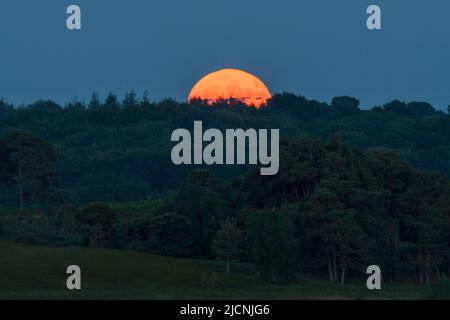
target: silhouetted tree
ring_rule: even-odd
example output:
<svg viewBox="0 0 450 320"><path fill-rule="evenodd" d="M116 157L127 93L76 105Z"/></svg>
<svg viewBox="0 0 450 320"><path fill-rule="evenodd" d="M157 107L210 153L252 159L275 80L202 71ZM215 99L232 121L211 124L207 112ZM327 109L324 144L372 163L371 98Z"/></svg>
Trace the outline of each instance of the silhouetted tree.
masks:
<svg viewBox="0 0 450 320"><path fill-rule="evenodd" d="M75 217L79 229L84 236L88 245L94 247L104 247L111 239L111 234L114 225L117 219L117 217L115 213L108 205L100 203L92 203L79 210Z"/></svg>
<svg viewBox="0 0 450 320"><path fill-rule="evenodd" d="M47 201L55 200L57 183L56 164L56 155L53 149L48 143L36 136L28 133L12 130L8 132L3 140L4 149L2 153L0 161L6 162L5 167L9 169L6 176L7 180L13 176L17 184L19 197L19 205L22 210L25 205L26 198L29 198L32 204L36 206Z"/></svg>

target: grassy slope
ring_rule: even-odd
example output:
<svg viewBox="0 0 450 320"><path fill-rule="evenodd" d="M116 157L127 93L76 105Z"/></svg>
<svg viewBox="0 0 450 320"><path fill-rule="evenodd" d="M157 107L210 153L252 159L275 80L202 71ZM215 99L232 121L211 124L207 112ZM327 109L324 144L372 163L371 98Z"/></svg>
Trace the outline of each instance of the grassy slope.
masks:
<svg viewBox="0 0 450 320"><path fill-rule="evenodd" d="M222 267L220 263L178 259L134 252L98 249L33 247L9 242L0 242L0 299L16 298L23 299L45 299L49 298L62 299L85 299L89 298L102 299L315 299L406 298L416 299L423 297L426 293L416 287L394 286L385 286L381 292L372 292L366 289L364 281L348 285L331 284L323 280L305 279L296 284L283 286L265 283L243 275L227 275L221 272ZM70 292L65 289L66 276L65 272L66 266L77 263L82 269L82 292ZM242 270L247 266L239 266Z"/></svg>

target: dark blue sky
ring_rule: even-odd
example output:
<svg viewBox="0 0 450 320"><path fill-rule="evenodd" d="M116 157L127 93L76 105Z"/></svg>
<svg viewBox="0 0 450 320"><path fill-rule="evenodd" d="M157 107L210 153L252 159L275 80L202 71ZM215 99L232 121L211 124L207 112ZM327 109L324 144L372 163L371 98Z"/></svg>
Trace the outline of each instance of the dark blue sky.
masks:
<svg viewBox="0 0 450 320"><path fill-rule="evenodd" d="M338 95L351 95L360 99L364 107L382 104L392 99L429 101L437 108L445 108L450 102L450 1L446 0L348 0L342 1L328 0L92 0L0 0L0 96L15 103L28 103L40 99L53 99L62 103L72 100L74 96L88 100L94 91L104 97L110 90L120 96L130 89L135 89L139 95L147 90L152 101L168 97L184 100L192 86L202 75L222 68L240 68L259 76L273 92L289 91L325 102ZM82 31L70 32L65 28L66 8L70 4L79 4L82 9ZM366 7L371 4L381 5L383 17L383 31L369 31L366 27Z"/></svg>

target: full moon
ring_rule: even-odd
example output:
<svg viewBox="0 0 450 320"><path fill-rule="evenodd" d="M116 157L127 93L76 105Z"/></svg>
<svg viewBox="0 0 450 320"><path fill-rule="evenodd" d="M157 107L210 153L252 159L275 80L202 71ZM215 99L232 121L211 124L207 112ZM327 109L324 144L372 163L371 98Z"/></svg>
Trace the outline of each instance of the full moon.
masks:
<svg viewBox="0 0 450 320"><path fill-rule="evenodd" d="M188 99L189 102L198 99L204 100L211 104L221 100L226 100L235 99L249 106L254 106L258 109L267 102L267 100L271 98L271 94L265 84L257 77L247 72L236 69L224 69L209 74L202 78L195 84L190 93Z"/></svg>

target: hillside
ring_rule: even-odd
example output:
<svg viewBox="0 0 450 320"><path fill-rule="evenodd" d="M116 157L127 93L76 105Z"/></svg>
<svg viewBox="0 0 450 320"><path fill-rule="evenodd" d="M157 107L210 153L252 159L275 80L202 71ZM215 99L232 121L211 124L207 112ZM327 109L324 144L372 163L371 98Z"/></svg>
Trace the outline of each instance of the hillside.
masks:
<svg viewBox="0 0 450 320"><path fill-rule="evenodd" d="M140 100L131 92L122 102L111 94L104 102L95 96L89 104L74 102L64 107L50 101L43 101L17 108L0 101L0 135L10 128L33 132L55 146L57 151L59 179L63 197L73 203L83 204L92 201L118 201L143 200L149 196L177 189L180 183L193 166L176 167L170 161L170 152L173 145L170 141L171 132L178 128L192 129L194 120L202 120L205 128L279 128L282 138L291 140L304 136L325 139L334 134L350 145L362 149L377 147L391 148L397 151L403 159L417 166L450 174L450 120L448 115L426 103L393 101L381 107L375 107L369 110L360 110L358 100L348 97L335 98L330 105L291 94L275 95L266 108L257 110L237 104L232 106L218 105L211 107L200 103L186 104L168 100L156 103L145 99ZM244 173L248 168L236 166L210 167L220 177L229 178ZM6 190L0 185L0 203L4 205L16 205L15 190Z"/></svg>
<svg viewBox="0 0 450 320"><path fill-rule="evenodd" d="M318 299L418 299L430 297L431 289L410 285L386 285L381 292L371 292L365 288L365 279L344 285L332 284L325 281L312 278L302 279L291 285L276 285L262 282L251 276L252 270L250 266L243 264L238 265L236 274L227 275L222 272L222 263L194 260L185 260L127 251L79 248L60 248L38 247L15 244L8 242L0 242L0 299L137 299ZM82 292L69 292L65 287L66 280L65 267L76 263L82 268Z"/></svg>
<svg viewBox="0 0 450 320"><path fill-rule="evenodd" d="M189 259L235 261L253 264L259 279L272 283L294 283L300 277L313 274L334 283L350 283L365 276L367 266L377 264L381 267L385 282L399 284L403 281L428 285L450 274L450 181L445 172L449 173L450 127L449 116L425 103L404 103L397 101L369 110L360 110L358 100L350 97L337 97L329 104L312 101L290 94L275 95L268 105L258 110L235 103L223 103L211 106L199 101L188 104L167 101L153 103L130 94L121 103L112 94L102 103L95 95L88 106L75 101L64 108L48 101L16 109L3 103L0 110L0 208L0 238L26 244L61 247L84 247L117 249ZM203 120L204 128L280 128L279 173L273 176L261 176L258 169L245 166L218 166L207 167L173 165L170 158L172 130L179 128L192 129L194 120Z"/></svg>

